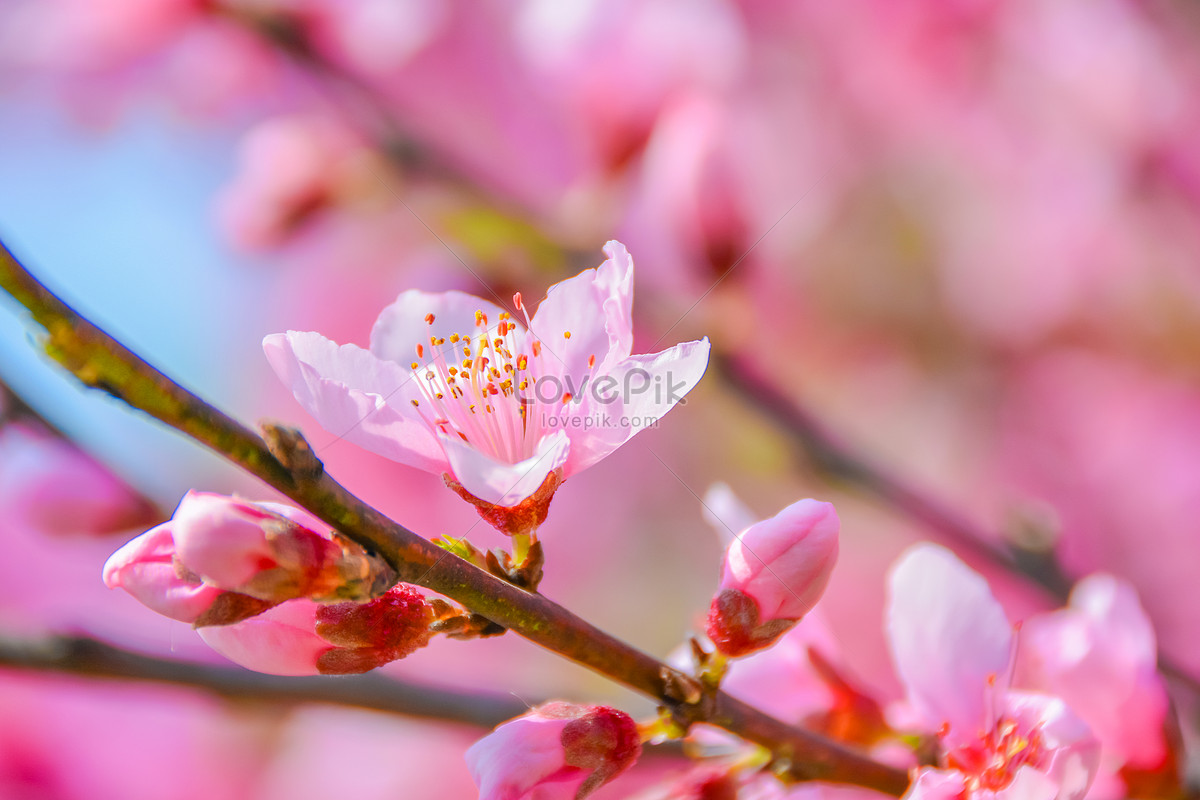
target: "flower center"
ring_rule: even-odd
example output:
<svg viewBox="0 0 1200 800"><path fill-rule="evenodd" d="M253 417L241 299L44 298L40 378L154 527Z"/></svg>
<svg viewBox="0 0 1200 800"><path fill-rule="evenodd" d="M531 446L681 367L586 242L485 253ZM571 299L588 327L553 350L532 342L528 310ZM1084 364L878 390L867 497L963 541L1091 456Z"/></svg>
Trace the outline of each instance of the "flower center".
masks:
<svg viewBox="0 0 1200 800"><path fill-rule="evenodd" d="M444 435L455 436L502 462L517 463L535 454L536 444L545 435L547 416L560 416L560 406L570 400L570 395L543 397L535 388L538 378L549 373L543 361L545 348L529 327L529 317L519 293L513 295L517 309L525 315L525 326L519 325L508 312L501 312L495 325L490 327L488 316L481 310L476 310L474 332L452 333L447 337L428 336L428 343L415 343L416 360L411 363L422 397L411 401L428 425ZM436 321L432 312L424 318L429 327Z"/></svg>
<svg viewBox="0 0 1200 800"><path fill-rule="evenodd" d="M980 790L995 792L1010 786L1020 766L1040 764L1045 754L1045 747L1040 729L1036 727L1027 733L1021 731L1016 720L1009 718L1002 718L976 741L956 748L944 754L946 765L964 774L968 793Z"/></svg>

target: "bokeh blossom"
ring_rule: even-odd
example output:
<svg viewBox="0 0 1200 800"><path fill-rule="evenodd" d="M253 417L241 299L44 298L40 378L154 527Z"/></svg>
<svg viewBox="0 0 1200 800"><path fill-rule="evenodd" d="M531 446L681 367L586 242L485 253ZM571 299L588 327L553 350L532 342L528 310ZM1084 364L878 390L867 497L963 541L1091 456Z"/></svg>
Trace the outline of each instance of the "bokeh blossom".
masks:
<svg viewBox="0 0 1200 800"><path fill-rule="evenodd" d="M938 768L922 768L909 791L908 798L995 797L1011 798L1040 797L1050 800L1077 800L1085 795L1096 773L1101 747L1087 725L1057 696L1012 690L1013 629L984 579L939 545L923 544L907 550L890 575L887 632L895 664L916 717L939 736L940 755Z"/></svg>

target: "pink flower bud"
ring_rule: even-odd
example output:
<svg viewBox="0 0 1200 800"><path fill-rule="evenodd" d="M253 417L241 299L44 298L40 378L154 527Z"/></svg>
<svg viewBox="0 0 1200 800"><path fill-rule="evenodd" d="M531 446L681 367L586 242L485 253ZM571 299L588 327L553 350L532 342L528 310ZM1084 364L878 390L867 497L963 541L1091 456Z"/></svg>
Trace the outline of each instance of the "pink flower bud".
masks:
<svg viewBox="0 0 1200 800"><path fill-rule="evenodd" d="M720 587L710 607L706 632L719 650L727 656L741 656L769 646L814 606L826 587L837 555L840 523L832 504L806 499L791 505L772 518L750 526L728 548L723 565Z"/></svg>
<svg viewBox="0 0 1200 800"><path fill-rule="evenodd" d="M381 560L367 555L357 545L333 533L328 527L303 510L267 503L253 503L226 496L190 491L182 500L172 519L172 529L178 561L207 584L273 602L303 597L321 600L360 598L376 594L394 581L394 574Z"/></svg>
<svg viewBox="0 0 1200 800"><path fill-rule="evenodd" d="M129 542L110 557L103 568L103 578L109 588L122 588L144 605L167 617L199 626L209 624L224 624L242 619L268 608L271 604L244 595L228 592L204 583L196 576L180 568L175 556L175 546L169 521L154 528Z"/></svg>
<svg viewBox="0 0 1200 800"><path fill-rule="evenodd" d="M635 763L642 750L636 723L626 713L604 706L584 706L552 701L504 724L469 748L465 756L470 772L480 791L480 800L521 800L535 797L539 800L574 800L585 797Z"/></svg>
<svg viewBox="0 0 1200 800"><path fill-rule="evenodd" d="M433 619L433 610L415 587L400 583L381 597L362 603L351 602L323 605L304 599L287 601L265 612L235 624L200 629L200 635L210 647L241 666L260 672L282 675L349 674L362 673L408 655L427 644L432 635L429 627Z"/></svg>

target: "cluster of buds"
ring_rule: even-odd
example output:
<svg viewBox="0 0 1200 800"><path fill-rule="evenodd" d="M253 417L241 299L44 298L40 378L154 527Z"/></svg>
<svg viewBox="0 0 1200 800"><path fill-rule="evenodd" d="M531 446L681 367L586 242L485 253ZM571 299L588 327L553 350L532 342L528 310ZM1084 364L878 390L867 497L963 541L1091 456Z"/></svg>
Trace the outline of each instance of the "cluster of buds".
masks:
<svg viewBox="0 0 1200 800"><path fill-rule="evenodd" d="M435 610L413 586L395 585L395 572L384 562L302 510L271 503L254 503L216 494L188 492L171 519L127 543L104 566L104 580L110 588L119 587L159 614L194 625L208 644L232 660L256 671L290 675L359 673L404 656L428 642Z"/></svg>

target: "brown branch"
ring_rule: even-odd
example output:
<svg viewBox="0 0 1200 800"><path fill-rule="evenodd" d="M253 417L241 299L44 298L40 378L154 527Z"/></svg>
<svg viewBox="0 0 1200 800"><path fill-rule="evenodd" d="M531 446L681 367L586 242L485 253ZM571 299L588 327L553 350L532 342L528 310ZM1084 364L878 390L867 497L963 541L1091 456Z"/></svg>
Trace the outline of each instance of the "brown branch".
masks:
<svg viewBox="0 0 1200 800"><path fill-rule="evenodd" d="M99 388L194 438L254 474L354 540L382 555L404 581L426 587L550 650L659 701L683 723L708 722L768 748L797 780L815 779L853 784L899 796L908 787L906 772L869 759L820 736L786 724L722 692L701 692L695 680L604 632L541 595L526 592L441 549L377 512L327 475L299 433L275 426L266 427L274 452L263 439L175 383L63 303L0 245L0 287L16 298L48 333L45 351L87 385Z"/></svg>
<svg viewBox="0 0 1200 800"><path fill-rule="evenodd" d="M320 703L357 707L372 710L490 728L527 710L524 703L510 697L479 693L465 693L434 686L413 684L374 675L282 678L235 668L165 659L123 650L89 638L77 636L53 636L36 639L0 638L0 667L67 674L89 678L155 682L201 689L235 701L282 704Z"/></svg>

